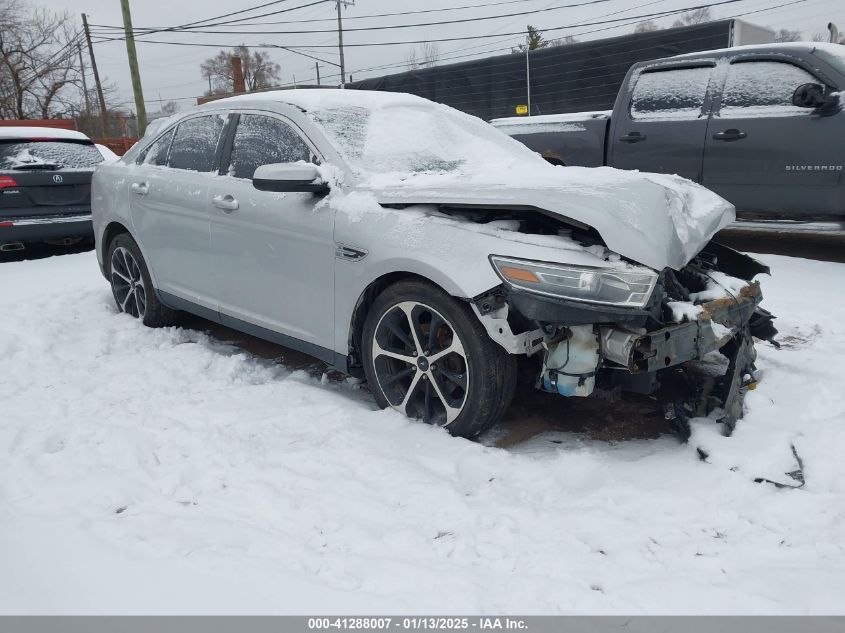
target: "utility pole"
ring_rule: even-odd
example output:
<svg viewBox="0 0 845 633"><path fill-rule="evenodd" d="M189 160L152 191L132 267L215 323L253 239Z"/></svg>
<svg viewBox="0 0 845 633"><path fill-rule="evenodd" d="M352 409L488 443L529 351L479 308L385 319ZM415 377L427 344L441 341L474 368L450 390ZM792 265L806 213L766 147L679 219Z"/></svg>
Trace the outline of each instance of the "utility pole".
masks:
<svg viewBox="0 0 845 633"><path fill-rule="evenodd" d="M91 37L86 14L82 13L82 20L94 77L96 90L97 90L102 128L102 136L106 137L108 133L107 117L108 115L103 92L92 44Z"/></svg>
<svg viewBox="0 0 845 633"><path fill-rule="evenodd" d="M317 85L320 86L321 84L320 75L320 71L319 62L315 62L316 75L317 81Z"/></svg>
<svg viewBox="0 0 845 633"><path fill-rule="evenodd" d="M345 78L345 65L344 54L343 37L342 14L342 5L347 5L349 0L336 0L338 29L338 42L340 58L340 65L341 81L340 88L345 88L346 79Z"/></svg>
<svg viewBox="0 0 845 633"><path fill-rule="evenodd" d="M81 77L83 86L85 105L85 117L89 119L91 110L86 75L85 70L85 66L82 54L82 48L80 43L77 43L77 46L80 64Z"/></svg>
<svg viewBox="0 0 845 633"><path fill-rule="evenodd" d="M147 123L146 113L139 71L130 9L129 4L129 0L121 0L121 4L125 36L126 45L137 115L138 131L139 137L144 135Z"/></svg>
<svg viewBox="0 0 845 633"><path fill-rule="evenodd" d="M526 84L528 116L531 117L531 99L530 76L530 64L529 60L530 38L530 32L526 38L525 58L526 60Z"/></svg>

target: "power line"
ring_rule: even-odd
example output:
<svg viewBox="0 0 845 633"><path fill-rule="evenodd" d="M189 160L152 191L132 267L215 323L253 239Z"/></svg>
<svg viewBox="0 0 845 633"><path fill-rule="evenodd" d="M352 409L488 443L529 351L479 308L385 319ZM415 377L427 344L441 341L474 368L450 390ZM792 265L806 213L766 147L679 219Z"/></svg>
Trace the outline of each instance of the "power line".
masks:
<svg viewBox="0 0 845 633"><path fill-rule="evenodd" d="M734 14L719 19L729 19L767 12L786 7L807 2L807 0L793 0L776 5ZM571 34L575 37L632 25L643 20L643 16L638 16L623 18L629 22L585 31L581 31ZM440 58L444 61L459 59L498 52L506 52L511 50L512 46ZM355 69L352 74L362 73L401 67L405 65L405 62ZM228 47L228 45L178 42L160 42L165 44L192 46L199 46ZM700 7L688 7L688 8L663 12L660 14L667 16L695 9ZM175 97L173 101L188 100L195 100L196 96ZM247 45L248 48L272 48L272 46L262 45ZM338 77L340 75L336 73L322 77L325 79ZM314 78L309 78L298 82L303 83L312 82ZM568 27L557 27L553 29L539 29L543 31L555 30ZM498 34L494 37L505 37L510 34ZM276 87L285 87L293 84L288 83ZM714 3L705 7L728 3ZM651 34L644 34L640 37L648 38ZM137 40L152 43L158 43L148 40ZM589 22L580 26L590 26ZM522 36L523 31L516 34ZM654 32L655 36L660 32Z"/></svg>
<svg viewBox="0 0 845 633"><path fill-rule="evenodd" d="M753 14L762 13L789 6L806 2L808 0L793 0L777 5L735 14L721 19L731 19ZM630 26L635 24L640 21L639 16L629 16L630 23L622 24L573 33L573 37L581 37L581 36L605 31L624 26ZM500 48L441 58L441 60L451 60L498 52L508 52L512 50L513 46L509 46ZM403 62L365 68L360 68L351 72L356 73L370 72L376 70L385 70L393 68L397 68L407 65ZM640 35L643 40L658 36L662 32L659 30L654 32ZM460 69L451 70L447 70L444 72L460 72ZM283 84L286 86L291 84Z"/></svg>
<svg viewBox="0 0 845 633"><path fill-rule="evenodd" d="M485 8L503 5L536 1L534 0L500 0L502 1L487 3L466 5L455 7L450 7L396 12L388 13L348 16L344 19L351 20L356 20L409 15L454 11L477 8ZM294 20L288 20L277 22L264 22L251 24L244 22L240 25L244 26L274 24L308 23L323 22L335 22L335 17L330 18L317 18ZM110 28L115 30L119 30L118 26L99 25L95 25L104 28ZM157 30L167 27L145 27L151 30ZM254 19L259 16L252 16L244 19Z"/></svg>
<svg viewBox="0 0 845 633"><path fill-rule="evenodd" d="M254 10L282 2L291 1L289 0L275 0L275 1L254 7L216 17L176 26L150 30L142 34L149 34L157 32L192 32L192 28L199 25L206 27L224 26L248 20L300 10L328 2L334 1L332 0L316 0L308 4L298 6L271 12L223 22L207 24L201 24L209 21ZM113 31L119 31L119 28L112 25L95 25L102 29L109 29ZM134 29L134 31L139 31L142 29Z"/></svg>
<svg viewBox="0 0 845 633"><path fill-rule="evenodd" d="M513 13L463 18L458 18L450 20L420 23L348 28L344 31L364 31L435 26L490 20L529 15L568 8L576 8L609 2L614 0L588 0L584 2L536 9ZM187 32L207 34L310 34L335 32L335 29L320 29L289 31L234 31L230 30L224 31L198 30L190 27L190 29L179 29L180 32ZM134 30L140 36L146 33L138 33L139 29Z"/></svg>
<svg viewBox="0 0 845 633"><path fill-rule="evenodd" d="M27 83L39 78L40 74L51 67L63 63L77 54L76 49L76 45L81 42L82 32L78 31L67 42L58 49L49 55L46 59L42 60L30 68L24 68L29 74L23 76L18 80L22 83Z"/></svg>
<svg viewBox="0 0 845 633"><path fill-rule="evenodd" d="M744 2L748 0L721 0L715 2L677 9L599 21L577 23L540 29L536 29L543 33L573 28L575 26L593 26L633 20L641 21L645 19L670 16L694 10ZM525 35L523 30L515 32L496 34L429 39L384 42L348 43L344 46L359 47L404 45L454 41L463 41L510 36ZM202 46L225 47L228 45L200 43L173 42L143 39L136 41L148 43L190 46ZM334 48L334 45L307 44L308 48ZM264 48L268 46L259 44L260 45L242 45L248 48ZM280 34L284 32L271 32L248 32L252 34ZM354 30L377 30L386 27L372 27ZM235 31L228 34L240 34ZM314 31L322 33L326 31ZM796 0L802 2L807 0Z"/></svg>

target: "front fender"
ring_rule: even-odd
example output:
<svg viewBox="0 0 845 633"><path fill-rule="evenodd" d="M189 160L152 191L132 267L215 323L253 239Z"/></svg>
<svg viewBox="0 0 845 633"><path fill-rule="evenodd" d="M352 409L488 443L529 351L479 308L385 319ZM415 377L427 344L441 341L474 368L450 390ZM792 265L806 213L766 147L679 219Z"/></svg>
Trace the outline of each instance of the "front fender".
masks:
<svg viewBox="0 0 845 633"><path fill-rule="evenodd" d="M362 295L373 282L387 275L398 273L412 274L431 281L453 297L467 299L478 297L502 283L489 261L489 255L501 255L519 258L600 267L611 266L608 262L587 251L568 238L545 235L531 235L461 220L438 213L434 207L419 205L399 209L382 207L376 203L371 207L353 204L347 209L342 203L336 212L335 241L366 255L353 260L346 259L339 248L335 272L335 352L347 354L353 314Z"/></svg>

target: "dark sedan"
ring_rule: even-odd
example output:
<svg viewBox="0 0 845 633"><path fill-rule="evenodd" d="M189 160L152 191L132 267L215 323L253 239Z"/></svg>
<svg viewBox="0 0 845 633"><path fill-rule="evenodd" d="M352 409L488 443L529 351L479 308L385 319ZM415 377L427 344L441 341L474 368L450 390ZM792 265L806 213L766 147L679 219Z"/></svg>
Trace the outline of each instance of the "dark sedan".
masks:
<svg viewBox="0 0 845 633"><path fill-rule="evenodd" d="M82 133L60 129L29 127L0 128L0 251L22 250L27 243L40 242L71 244L93 236L90 203L91 178L95 167L104 160L103 155L94 143Z"/></svg>

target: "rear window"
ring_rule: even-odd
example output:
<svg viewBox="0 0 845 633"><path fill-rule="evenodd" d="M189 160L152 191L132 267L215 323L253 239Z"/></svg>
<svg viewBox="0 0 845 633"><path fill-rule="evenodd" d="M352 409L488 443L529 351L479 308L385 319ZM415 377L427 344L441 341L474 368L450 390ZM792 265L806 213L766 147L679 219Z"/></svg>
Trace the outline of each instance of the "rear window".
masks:
<svg viewBox="0 0 845 633"><path fill-rule="evenodd" d="M103 161L103 157L93 144L86 142L81 142L53 140L43 141L14 139L16 140L0 140L0 170L38 170L43 169L52 170L66 168L90 168Z"/></svg>

